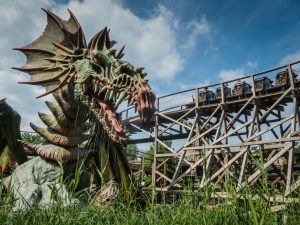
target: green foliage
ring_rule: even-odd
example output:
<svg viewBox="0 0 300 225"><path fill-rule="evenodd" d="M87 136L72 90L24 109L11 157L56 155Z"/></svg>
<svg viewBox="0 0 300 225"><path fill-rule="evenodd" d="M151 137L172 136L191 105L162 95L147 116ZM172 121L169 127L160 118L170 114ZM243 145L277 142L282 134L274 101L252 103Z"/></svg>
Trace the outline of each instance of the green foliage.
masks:
<svg viewBox="0 0 300 225"><path fill-rule="evenodd" d="M149 167L152 167L153 158L154 154L154 142L150 147L145 156L145 165ZM164 146L162 144L158 144L157 149L157 153L169 153L170 151ZM171 148L172 145L172 141L164 141L163 143L167 145L167 146Z"/></svg>
<svg viewBox="0 0 300 225"><path fill-rule="evenodd" d="M153 159L154 155L154 147L155 149L154 143L153 143L148 150L145 155L145 166L149 168L152 168ZM166 173L168 176L172 176L176 168L176 160L174 157L170 157L170 158L166 164L165 163ZM159 154L166 153L170 153L170 151L168 148L161 144L158 144L157 149L157 153ZM147 185L151 183L151 175L146 176L145 174L144 181ZM164 141L163 143L170 148L172 147L172 141ZM164 158L157 158L157 164L161 163L163 159Z"/></svg>
<svg viewBox="0 0 300 225"><path fill-rule="evenodd" d="M138 148L136 144L130 144L126 146L126 151L128 160L136 160L138 155Z"/></svg>
<svg viewBox="0 0 300 225"><path fill-rule="evenodd" d="M38 144L42 143L43 139L40 135L27 132L25 132L21 134L22 141L23 140L34 144Z"/></svg>

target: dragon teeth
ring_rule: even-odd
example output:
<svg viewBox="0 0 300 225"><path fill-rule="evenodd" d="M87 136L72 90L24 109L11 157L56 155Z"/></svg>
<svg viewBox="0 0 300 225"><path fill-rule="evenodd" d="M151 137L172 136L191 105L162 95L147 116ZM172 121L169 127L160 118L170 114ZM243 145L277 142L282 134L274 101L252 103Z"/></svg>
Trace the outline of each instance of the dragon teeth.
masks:
<svg viewBox="0 0 300 225"><path fill-rule="evenodd" d="M113 100L114 95L114 91L112 89L109 96L109 100Z"/></svg>
<svg viewBox="0 0 300 225"><path fill-rule="evenodd" d="M125 101L129 99L130 97L128 94L124 100Z"/></svg>
<svg viewBox="0 0 300 225"><path fill-rule="evenodd" d="M111 92L110 94L111 90L107 90L107 91L105 95L104 101L107 102L110 98Z"/></svg>
<svg viewBox="0 0 300 225"><path fill-rule="evenodd" d="M126 96L125 97L126 93L124 92L120 93L120 94L116 102L115 107L117 108L120 104L125 98Z"/></svg>
<svg viewBox="0 0 300 225"><path fill-rule="evenodd" d="M131 78L127 76L125 77L127 77L126 86L129 86L131 81Z"/></svg>
<svg viewBox="0 0 300 225"><path fill-rule="evenodd" d="M106 87L103 87L99 90L98 95L98 96L103 93L106 89Z"/></svg>

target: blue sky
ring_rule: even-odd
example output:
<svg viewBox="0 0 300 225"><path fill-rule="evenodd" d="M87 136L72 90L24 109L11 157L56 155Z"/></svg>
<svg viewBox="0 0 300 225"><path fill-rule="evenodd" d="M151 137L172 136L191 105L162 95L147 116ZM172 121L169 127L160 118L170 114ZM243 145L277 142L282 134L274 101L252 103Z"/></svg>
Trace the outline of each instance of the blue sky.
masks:
<svg viewBox="0 0 300 225"><path fill-rule="evenodd" d="M243 1L233 0L223 1L219 0L211 1L204 0L196 1L181 1L177 0L171 1L143 1L136 0L132 1L127 1L123 4L140 17L151 17L151 14L159 4L164 6L175 15L178 20L184 25L191 21L200 21L204 17L209 25L210 33L198 36L194 47L190 49L178 48L184 61L184 69L176 74L175 80L179 81L187 86L193 86L194 82L202 84L206 81L213 82L221 81L220 74L221 70L247 74L256 72L276 66L281 63L286 56L292 54L296 54L295 59L300 55L295 53L300 50L300 1L292 0L269 0L263 1L259 0ZM182 45L181 41L186 41L189 34L185 29L181 29L177 34L178 45ZM179 88L170 87L170 90L175 91Z"/></svg>
<svg viewBox="0 0 300 225"><path fill-rule="evenodd" d="M88 40L98 31L107 25L111 30L111 35L118 43L119 48L126 44L125 59L137 66L144 66L149 74L148 78L155 92L159 95L182 90L205 84L223 81L267 69L288 62L300 60L300 1L294 0L225 0L200 0L196 1L170 0L159 1L155 0L74 0L70 1L34 0L16 0L12 1L0 1L0 13L5 23L0 23L0 98L6 97L11 105L19 111L22 116L22 129L29 130L29 121L40 123L37 115L38 111L45 112L46 108L44 102L47 98L36 100L35 97L42 93L41 89L30 86L17 84L17 81L28 79L27 75L9 69L13 66L21 66L25 60L22 54L10 50L15 47L20 47L36 39L43 31L46 21L46 17L41 7L49 9L65 19L68 19L67 8L71 9L77 17L82 26Z"/></svg>

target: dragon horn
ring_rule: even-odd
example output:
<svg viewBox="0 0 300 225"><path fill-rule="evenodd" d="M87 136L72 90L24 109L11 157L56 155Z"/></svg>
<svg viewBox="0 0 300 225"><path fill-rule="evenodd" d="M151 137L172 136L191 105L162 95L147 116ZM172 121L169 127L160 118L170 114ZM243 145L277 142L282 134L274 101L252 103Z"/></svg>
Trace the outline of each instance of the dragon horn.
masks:
<svg viewBox="0 0 300 225"><path fill-rule="evenodd" d="M98 50L103 50L106 40L107 27L105 27L100 34L97 39L95 46Z"/></svg>

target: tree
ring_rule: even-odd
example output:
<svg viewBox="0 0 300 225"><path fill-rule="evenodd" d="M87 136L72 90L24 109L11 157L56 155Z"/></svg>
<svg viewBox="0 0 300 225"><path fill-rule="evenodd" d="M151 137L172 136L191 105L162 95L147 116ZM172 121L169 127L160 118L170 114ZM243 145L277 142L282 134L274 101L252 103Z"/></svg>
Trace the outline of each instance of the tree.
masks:
<svg viewBox="0 0 300 225"><path fill-rule="evenodd" d="M26 132L22 133L21 136L22 140L35 144L41 144L43 140L43 138L38 134L37 134Z"/></svg>
<svg viewBox="0 0 300 225"><path fill-rule="evenodd" d="M137 158L138 152L138 148L136 144L129 144L128 146L127 144L126 151L128 160L136 160Z"/></svg>
<svg viewBox="0 0 300 225"><path fill-rule="evenodd" d="M154 154L154 142L150 147L145 156L145 165L149 167L152 167L153 158ZM170 153L170 150L161 144L158 144L157 149L157 153L161 154L166 153ZM167 171L171 173L173 171L175 162L173 157L170 159L169 160L167 164L168 165L167 170ZM171 148L172 144L172 141L164 141L163 143L169 147Z"/></svg>

